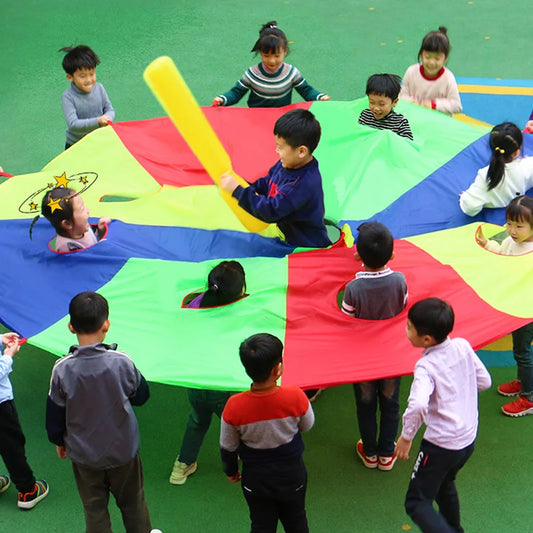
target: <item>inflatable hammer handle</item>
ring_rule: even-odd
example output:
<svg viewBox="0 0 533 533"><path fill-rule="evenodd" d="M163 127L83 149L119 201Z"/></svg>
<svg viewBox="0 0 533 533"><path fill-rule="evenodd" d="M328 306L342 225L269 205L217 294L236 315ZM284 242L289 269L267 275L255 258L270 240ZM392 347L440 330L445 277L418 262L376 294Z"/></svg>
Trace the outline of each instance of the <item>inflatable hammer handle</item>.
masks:
<svg viewBox="0 0 533 533"><path fill-rule="evenodd" d="M144 79L176 127L215 183L219 186L222 174L229 172L233 174L241 186L246 187L248 183L233 172L230 158L204 114L196 101L171 58L163 56L154 60L146 69L144 73ZM254 217L239 206L237 200L227 191L220 189L223 198L241 222L249 231L257 232L266 228L268 224Z"/></svg>

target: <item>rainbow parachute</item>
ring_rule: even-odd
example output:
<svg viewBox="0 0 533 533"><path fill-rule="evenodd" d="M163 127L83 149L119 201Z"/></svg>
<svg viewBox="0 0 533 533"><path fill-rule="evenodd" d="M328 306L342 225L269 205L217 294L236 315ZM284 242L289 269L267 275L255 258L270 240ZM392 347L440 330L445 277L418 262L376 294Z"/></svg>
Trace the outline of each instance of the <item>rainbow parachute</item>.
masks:
<svg viewBox="0 0 533 533"><path fill-rule="evenodd" d="M353 251L340 242L329 249L301 251L275 239L248 232L221 197L219 191L167 117L151 120L119 123L97 130L47 165L41 172L11 178L0 186L0 236L2 255L0 266L0 318L5 325L27 337L30 343L60 355L75 341L67 329L69 300L81 290L97 290L110 301L112 327L107 337L130 355L147 379L168 384L242 390L249 384L237 356L237 346L247 335L267 330L285 341L285 383L312 387L411 373L419 354L405 338L406 312L386 321L363 321L343 315L337 307L337 294L360 267L353 259ZM357 125L357 118L367 101L363 99L352 102L320 102L291 105L312 109L322 126L323 136L316 154L323 177L327 217L356 229L361 220L376 219L386 224L396 237L393 269L405 273L411 301L432 295L447 299L457 312L454 335L466 337L476 349L532 320L533 310L524 295L533 291L533 268L530 256L502 257L483 250L475 243L474 232L481 220L503 224L503 210L485 211L472 220L459 210L458 194L472 182L478 169L489 159L486 131L402 101L397 109L409 119L415 139L412 143L392 133ZM272 132L274 121L288 109L205 108L204 112L231 158L234 170L249 181L259 178L276 162ZM91 248L71 254L56 254L47 247L55 232L43 218L35 225L31 241L28 232L31 219L38 213L44 190L61 184L80 191L93 217L112 217L107 238ZM239 259L246 270L249 296L226 307L211 309L181 309L182 297L203 287L209 269L223 258ZM524 154L533 155L533 141L525 139Z"/></svg>

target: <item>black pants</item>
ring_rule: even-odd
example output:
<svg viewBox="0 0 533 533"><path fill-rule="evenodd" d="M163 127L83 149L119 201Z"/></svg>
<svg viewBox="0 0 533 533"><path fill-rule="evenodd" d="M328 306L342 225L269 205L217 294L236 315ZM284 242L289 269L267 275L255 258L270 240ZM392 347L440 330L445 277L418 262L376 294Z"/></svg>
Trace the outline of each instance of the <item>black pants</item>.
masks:
<svg viewBox="0 0 533 533"><path fill-rule="evenodd" d="M242 489L250 510L251 526L251 533L275 533L279 519L287 533L308 533L309 529L305 509L305 497L307 482L307 472L302 459L298 460L288 463L270 463L266 465L255 465L243 464Z"/></svg>
<svg viewBox="0 0 533 533"><path fill-rule="evenodd" d="M35 479L32 470L27 462L25 454L25 437L22 430L15 405L14 400L6 400L0 404L0 454L5 464L11 478L18 491L24 493L32 491L35 483Z"/></svg>
<svg viewBox="0 0 533 533"><path fill-rule="evenodd" d="M399 398L401 377L390 378L357 383L353 384L356 401L357 415L360 433L363 444L364 453L368 456L378 455L385 457L393 456L400 416L399 411ZM379 435L377 419L378 403L380 412Z"/></svg>
<svg viewBox="0 0 533 533"><path fill-rule="evenodd" d="M84 508L86 523L86 533L111 533L111 523L108 509L109 495L112 493L121 512L124 525L127 533L148 533L152 530L148 508L146 504L143 486L144 482L142 466L139 453L131 461L121 466L100 470L94 470L73 462L72 465L78 489Z"/></svg>
<svg viewBox="0 0 533 533"><path fill-rule="evenodd" d="M471 456L474 450L474 443L461 450L451 450L442 448L430 443L426 440L422 440L419 454L416 460L407 493L405 503L406 512L423 532L434 533L463 532L460 522L459 500L455 484L455 479L458 472ZM435 510L433 506L435 500L439 507L439 511Z"/></svg>

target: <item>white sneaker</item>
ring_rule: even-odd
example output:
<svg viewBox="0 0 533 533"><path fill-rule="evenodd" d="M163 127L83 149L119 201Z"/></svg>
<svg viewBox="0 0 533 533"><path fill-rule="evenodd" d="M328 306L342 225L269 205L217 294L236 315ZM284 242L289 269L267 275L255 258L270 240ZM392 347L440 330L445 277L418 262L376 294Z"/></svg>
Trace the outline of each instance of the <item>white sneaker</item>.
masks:
<svg viewBox="0 0 533 533"><path fill-rule="evenodd" d="M169 479L169 483L176 485L182 485L186 482L187 478L194 473L197 469L197 462L191 463L189 466L185 463L176 460L174 464L172 472Z"/></svg>

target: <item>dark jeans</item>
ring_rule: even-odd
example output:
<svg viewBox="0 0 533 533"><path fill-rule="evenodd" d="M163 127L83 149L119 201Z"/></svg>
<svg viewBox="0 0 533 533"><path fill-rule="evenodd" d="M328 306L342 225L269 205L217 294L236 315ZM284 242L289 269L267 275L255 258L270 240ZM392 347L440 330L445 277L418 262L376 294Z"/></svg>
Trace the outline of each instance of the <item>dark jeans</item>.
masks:
<svg viewBox="0 0 533 533"><path fill-rule="evenodd" d="M188 464L194 463L197 459L203 440L209 428L213 413L220 417L231 392L210 390L187 389L187 394L192 410L189 417L178 459L181 462Z"/></svg>
<svg viewBox="0 0 533 533"><path fill-rule="evenodd" d="M33 490L35 482L35 478L31 469L27 462L25 454L25 438L19 420L17 411L13 400L6 400L0 404L0 455L3 459L12 481L19 492L25 493Z"/></svg>
<svg viewBox="0 0 533 533"><path fill-rule="evenodd" d="M358 421L364 452L368 456L378 455L384 457L393 456L395 439L397 435L400 415L399 410L399 398L401 377L391 378L357 383L353 383L356 403ZM377 429L377 415L378 401L380 412L379 439Z"/></svg>
<svg viewBox="0 0 533 533"><path fill-rule="evenodd" d="M459 500L455 484L455 479L458 472L471 456L474 450L474 443L461 450L448 450L422 440L420 450L415 464L406 496L405 507L407 513L423 532L430 533L439 533L460 532L464 531L460 524L460 517ZM439 507L439 512L432 506L435 500Z"/></svg>
<svg viewBox="0 0 533 533"><path fill-rule="evenodd" d="M309 533L305 507L305 498L307 482L307 472L302 458L296 461L288 463L269 463L265 465L257 465L243 464L241 485L243 493L249 507L252 533L276 533L278 520L280 520L286 533Z"/></svg>
<svg viewBox="0 0 533 533"><path fill-rule="evenodd" d="M124 525L127 533L149 533L152 529L148 510L145 499L143 484L144 480L141 460L138 453L131 461L121 466L100 470L91 469L77 463L72 463L75 478L84 509L86 524L86 533L112 533L111 524L108 510L109 494L112 493L121 512Z"/></svg>
<svg viewBox="0 0 533 533"><path fill-rule="evenodd" d="M528 400L533 401L533 350L531 344L533 340L533 322L532 322L512 332L513 346L513 354L517 364L517 378L521 383L521 395L525 396Z"/></svg>

